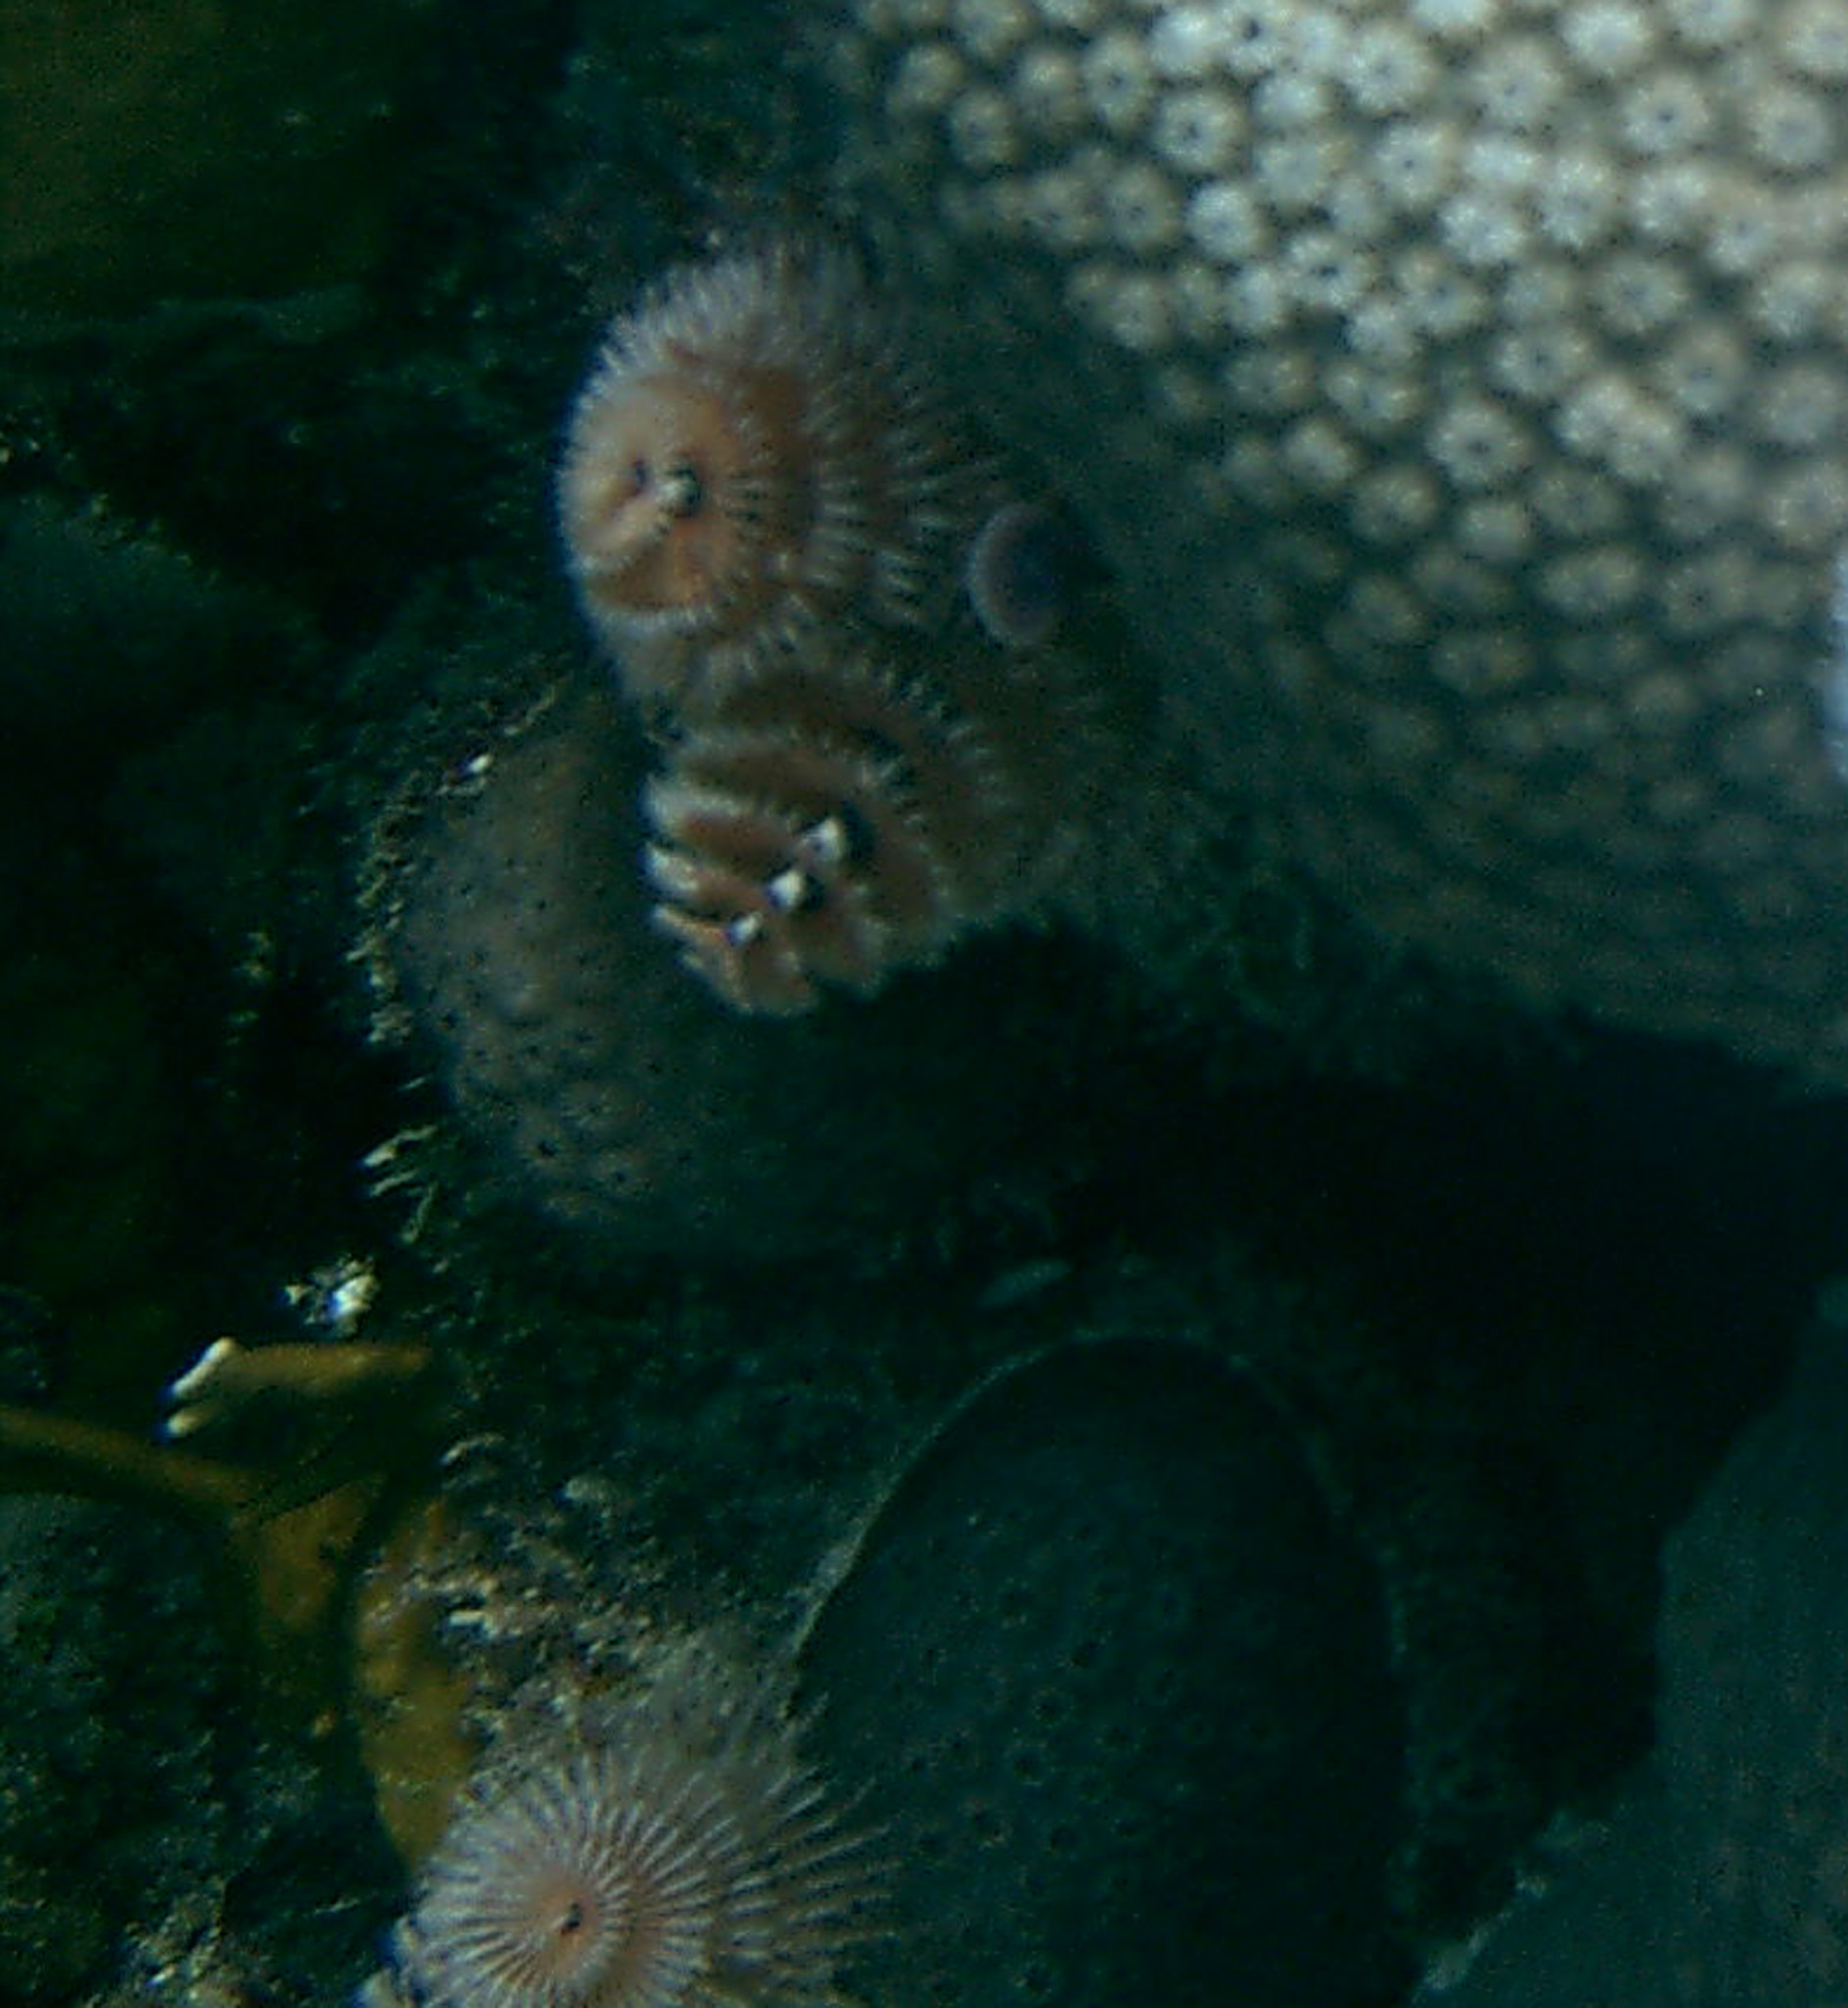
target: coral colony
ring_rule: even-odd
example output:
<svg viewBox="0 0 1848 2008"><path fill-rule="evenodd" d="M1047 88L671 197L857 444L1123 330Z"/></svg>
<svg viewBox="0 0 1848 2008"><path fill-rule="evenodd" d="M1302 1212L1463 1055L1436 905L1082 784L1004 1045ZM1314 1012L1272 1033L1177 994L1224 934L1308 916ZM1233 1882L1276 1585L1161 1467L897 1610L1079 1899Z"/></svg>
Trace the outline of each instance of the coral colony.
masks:
<svg viewBox="0 0 1848 2008"><path fill-rule="evenodd" d="M854 126L841 168L845 198L941 318L944 377L1057 474L1155 656L1171 732L1194 749L1209 800L1245 807L1277 854L1381 937L1543 1006L1568 1002L1619 1023L1709 1037L1835 1082L1848 1076L1848 936L1835 923L1848 878L1837 692L1818 688L1848 519L1848 31L1837 0L974 0L951 8L848 0L830 18L826 51Z"/></svg>

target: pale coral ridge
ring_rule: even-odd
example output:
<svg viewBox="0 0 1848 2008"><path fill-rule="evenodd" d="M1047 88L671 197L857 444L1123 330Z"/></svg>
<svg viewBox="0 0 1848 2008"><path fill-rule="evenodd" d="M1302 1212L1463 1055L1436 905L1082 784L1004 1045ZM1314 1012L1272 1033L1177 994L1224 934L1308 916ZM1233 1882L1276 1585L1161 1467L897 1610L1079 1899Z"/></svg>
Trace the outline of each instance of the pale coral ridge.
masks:
<svg viewBox="0 0 1848 2008"><path fill-rule="evenodd" d="M852 0L828 20L835 75L852 119L841 176L848 203L952 301L946 348L1023 448L1039 450L1120 571L1178 731L1199 745L1220 798L1257 806L1280 850L1378 932L1524 994L1848 1076L1847 801L1834 749L1830 581L1848 530L1848 17L1829 0Z"/></svg>

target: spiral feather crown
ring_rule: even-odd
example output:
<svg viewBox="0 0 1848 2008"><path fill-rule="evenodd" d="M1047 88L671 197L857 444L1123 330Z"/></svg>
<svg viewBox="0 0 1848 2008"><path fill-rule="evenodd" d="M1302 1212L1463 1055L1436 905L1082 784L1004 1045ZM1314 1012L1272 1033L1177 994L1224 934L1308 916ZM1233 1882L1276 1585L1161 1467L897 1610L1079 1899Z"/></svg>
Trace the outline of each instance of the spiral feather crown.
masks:
<svg viewBox="0 0 1848 2008"><path fill-rule="evenodd" d="M680 947L683 961L738 1008L780 1014L808 1009L827 983L865 994L893 969L931 962L963 931L1034 907L1048 883L1053 847L993 721L955 708L938 658L936 681L906 676L899 658L817 651L755 679L680 742L671 766L645 792L657 923Z"/></svg>
<svg viewBox="0 0 1848 2008"><path fill-rule="evenodd" d="M961 555L994 497L994 477L903 351L845 256L777 242L670 275L614 325L570 422L560 480L560 515L572 572L591 625L617 657L625 685L640 700L696 698L844 616L916 631L939 621L954 591Z"/></svg>
<svg viewBox="0 0 1848 2008"><path fill-rule="evenodd" d="M434 2008L828 2008L836 1958L861 1937L876 1874L862 1836L838 1825L822 1787L797 1759L787 1724L765 1715L713 1724L647 1703L616 1711L587 1737L494 1764L477 1783L425 1869L416 1906L396 1931L389 1975L373 1993Z"/></svg>

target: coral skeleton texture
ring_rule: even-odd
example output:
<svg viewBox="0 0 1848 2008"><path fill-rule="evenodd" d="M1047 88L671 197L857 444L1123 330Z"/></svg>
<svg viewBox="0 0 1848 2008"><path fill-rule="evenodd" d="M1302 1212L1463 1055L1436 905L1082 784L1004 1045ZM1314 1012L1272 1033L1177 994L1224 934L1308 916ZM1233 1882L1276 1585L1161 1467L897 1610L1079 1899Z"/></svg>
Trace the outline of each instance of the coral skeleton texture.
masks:
<svg viewBox="0 0 1848 2008"><path fill-rule="evenodd" d="M825 45L850 126L839 169L843 202L922 293L936 292L942 368L1007 443L1046 465L1118 577L1136 638L1158 663L1171 738L1194 750L1207 802L1253 813L1269 849L1385 941L1542 1007L1571 1006L1645 1029L1703 1035L1835 1083L1848 1077L1848 807L1840 762L1837 576L1848 534L1848 35L1831 0L1123 0L935 7L851 0L827 13Z"/></svg>

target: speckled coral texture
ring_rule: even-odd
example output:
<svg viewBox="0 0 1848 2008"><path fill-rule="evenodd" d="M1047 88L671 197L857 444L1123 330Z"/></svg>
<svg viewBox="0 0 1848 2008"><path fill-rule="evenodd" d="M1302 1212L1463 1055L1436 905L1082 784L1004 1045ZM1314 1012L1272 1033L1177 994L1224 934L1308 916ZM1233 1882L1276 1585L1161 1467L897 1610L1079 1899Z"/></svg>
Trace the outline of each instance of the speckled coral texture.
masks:
<svg viewBox="0 0 1848 2008"><path fill-rule="evenodd" d="M1841 709L1829 611L1848 517L1848 10L1825 0L844 0L827 15L833 82L848 115L840 181L853 216L956 300L951 352L1015 444L1055 468L1122 577L1178 739L1194 745L1220 801L1254 808L1281 859L1316 878L1376 934L1527 998L1660 1030L1700 1033L1836 1081L1848 1075L1848 795L1830 724Z"/></svg>

